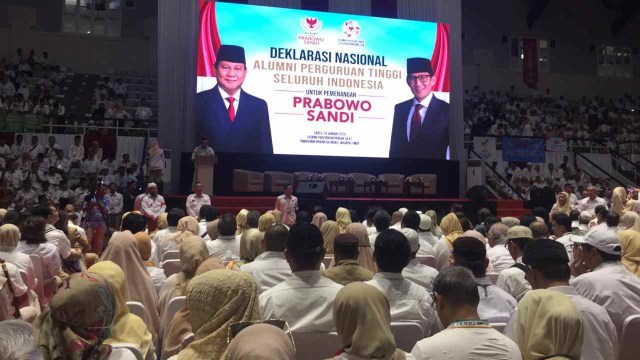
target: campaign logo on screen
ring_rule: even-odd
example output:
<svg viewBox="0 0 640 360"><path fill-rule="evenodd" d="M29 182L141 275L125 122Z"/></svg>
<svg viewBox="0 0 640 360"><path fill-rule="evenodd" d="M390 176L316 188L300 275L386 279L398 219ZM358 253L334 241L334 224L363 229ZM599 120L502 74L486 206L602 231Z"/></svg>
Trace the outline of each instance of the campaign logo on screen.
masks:
<svg viewBox="0 0 640 360"><path fill-rule="evenodd" d="M314 17L303 17L300 21L301 25L303 29L309 32L316 33L321 29L323 24L321 20L318 19L320 18Z"/></svg>
<svg viewBox="0 0 640 360"><path fill-rule="evenodd" d="M360 34L360 30L361 30L360 26L358 22L354 20L348 20L343 23L342 30L344 35L349 38L356 39Z"/></svg>

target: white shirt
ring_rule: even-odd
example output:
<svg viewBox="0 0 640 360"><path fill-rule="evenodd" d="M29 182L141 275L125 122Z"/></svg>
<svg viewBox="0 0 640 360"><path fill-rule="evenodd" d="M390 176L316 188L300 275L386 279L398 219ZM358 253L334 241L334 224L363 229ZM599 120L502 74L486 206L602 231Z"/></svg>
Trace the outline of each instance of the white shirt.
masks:
<svg viewBox="0 0 640 360"><path fill-rule="evenodd" d="M578 200L578 205L577 210L580 212L584 211L588 211L592 213L593 214L595 214L595 208L600 205L601 205L608 209L607 203L604 199L600 197L596 197L596 198L592 200L588 197L587 197L579 201Z"/></svg>
<svg viewBox="0 0 640 360"><path fill-rule="evenodd" d="M9 278L12 283L14 293L11 292L8 282L4 282L0 287L0 316L3 316L3 319L12 319L15 309L12 304L14 295L17 297L24 295L28 290L21 277L19 269L11 263L6 262L5 265L9 274ZM4 271L3 273L1 268L0 273L3 278L5 277Z"/></svg>
<svg viewBox="0 0 640 360"><path fill-rule="evenodd" d="M506 247L502 244L497 244L493 247L488 249L486 255L490 262L494 270L494 272L499 273L504 270L510 268L515 263L511 255Z"/></svg>
<svg viewBox="0 0 640 360"><path fill-rule="evenodd" d="M333 306L336 294L343 286L321 276L319 270L295 272L285 281L260 294L260 311L263 319L283 319L287 321L292 332L310 332L317 331L328 332L335 331L333 315Z"/></svg>
<svg viewBox="0 0 640 360"><path fill-rule="evenodd" d="M29 289L35 289L37 282L35 271L33 263L28 255L18 251L14 248L10 247L4 247L0 246L0 258L16 266L20 272L26 275L27 282L26 284Z"/></svg>
<svg viewBox="0 0 640 360"><path fill-rule="evenodd" d="M419 240L422 242L422 241L426 241L431 247L435 247L435 245L438 239L433 234L431 231L418 231ZM419 250L418 256L422 256ZM421 249L422 251L422 247L421 245Z"/></svg>
<svg viewBox="0 0 640 360"><path fill-rule="evenodd" d="M207 241L206 243L210 256L214 256L218 258L222 261L229 261L240 260L240 240L234 235L232 236L221 236L214 240Z"/></svg>
<svg viewBox="0 0 640 360"><path fill-rule="evenodd" d="M433 96L432 91L426 98L419 102L414 98L413 100L413 104L409 112L407 121L406 125L407 131L407 140L410 141L411 137L410 131L413 114L415 110L415 105L420 104L423 106L419 111L420 115L420 119L421 125L423 124L428 107Z"/></svg>
<svg viewBox="0 0 640 360"><path fill-rule="evenodd" d="M432 295L433 289L433 285L435 278L438 274L437 270L429 266L421 264L418 259L411 259L405 267L402 272L402 276L406 279L414 283L423 287Z"/></svg>
<svg viewBox="0 0 640 360"><path fill-rule="evenodd" d="M44 281L49 281L59 274L61 270L61 258L58 249L55 245L48 242L36 245L25 243L27 242L20 241L17 247L17 250L28 255L34 254L40 256L42 260L43 277Z"/></svg>
<svg viewBox="0 0 640 360"><path fill-rule="evenodd" d="M640 314L640 278L626 269L622 263L618 262L605 262L600 265L590 272L581 275L571 280L571 284L575 289L577 293L605 308L616 328L619 335L621 332L622 326L626 318L632 315Z"/></svg>
<svg viewBox="0 0 640 360"><path fill-rule="evenodd" d="M150 218L156 220L160 214L162 214L166 210L166 206L164 198L160 195L153 196L149 194L145 194L141 199L141 209L145 217Z"/></svg>
<svg viewBox="0 0 640 360"><path fill-rule="evenodd" d="M255 258L253 262L245 264L240 267L240 271L249 272L254 279L258 286L259 293L261 293L288 279L292 273L289 265L286 260L283 252L267 251Z"/></svg>
<svg viewBox="0 0 640 360"><path fill-rule="evenodd" d="M478 292L480 297L480 301L477 310L479 317L491 323L505 323L508 321L517 305L517 301L513 297L503 290L492 284L491 280L487 277L477 277L476 281L478 284Z"/></svg>
<svg viewBox="0 0 640 360"><path fill-rule="evenodd" d="M187 198L186 203L186 208L188 215L198 218L200 209L204 205L211 205L211 200L209 195L203 193L201 196L197 196L194 192L194 194L190 194Z"/></svg>
<svg viewBox="0 0 640 360"><path fill-rule="evenodd" d="M157 267L151 266L146 266L146 268L152 280L155 289L157 294L159 294L163 284L166 280L167 278L165 274L163 269Z"/></svg>
<svg viewBox="0 0 640 360"><path fill-rule="evenodd" d="M173 226L168 226L168 228L157 231L154 235L152 239L152 253L150 261L154 262L154 263L159 265L164 254L165 253L170 250L176 250L177 246L174 241L165 238L171 234L177 232L177 227Z"/></svg>
<svg viewBox="0 0 640 360"><path fill-rule="evenodd" d="M569 259L570 262L574 261L573 260L573 250L572 246L574 242L573 239L576 238L582 238L579 236L575 235L570 232L566 232L562 237L556 239L556 241L562 244L565 248L567 252Z"/></svg>
<svg viewBox="0 0 640 360"><path fill-rule="evenodd" d="M231 97L235 98L234 99L233 105L236 113L237 114L239 108L239 104L241 99L241 95L242 91L239 91ZM232 95L230 95L220 87L218 87L220 94L222 97L225 104L226 109L228 109L230 105L230 102L226 99Z"/></svg>
<svg viewBox="0 0 640 360"><path fill-rule="evenodd" d="M84 157L84 147L81 145L77 146L75 145L71 145L70 147L69 154L71 161L82 161Z"/></svg>
<svg viewBox="0 0 640 360"><path fill-rule="evenodd" d="M364 283L374 286L380 290L387 298L389 302L392 322L399 321L408 321L417 323L422 327L424 337L436 332L440 329L439 321L432 305L433 301L430 295L425 288L405 279L401 273L378 272L374 275L373 279Z"/></svg>
<svg viewBox="0 0 640 360"><path fill-rule="evenodd" d="M123 208L123 198L122 194L118 192L114 193L109 192L106 196L109 198L109 214L118 214L122 212Z"/></svg>
<svg viewBox="0 0 640 360"><path fill-rule="evenodd" d="M441 271L449 266L449 260L451 252L448 247L445 239L443 235L436 243L434 247L434 255L436 259L436 270Z"/></svg>
<svg viewBox="0 0 640 360"><path fill-rule="evenodd" d="M71 244L69 240L64 233L60 230L56 229L53 225L47 224L45 228L45 235L47 242L57 246L60 256L64 259L68 258L71 253Z"/></svg>
<svg viewBox="0 0 640 360"><path fill-rule="evenodd" d="M35 160L37 158L37 154L42 153L46 152L45 151L44 147L40 144L39 143L35 145L32 145L34 144L28 146L28 152L30 153L31 157L31 158Z"/></svg>
<svg viewBox="0 0 640 360"><path fill-rule="evenodd" d="M22 156L22 154L28 151L29 149L24 143L20 144L14 143L15 144L11 145L11 153L14 157L18 158Z"/></svg>
<svg viewBox="0 0 640 360"><path fill-rule="evenodd" d="M441 332L430 337L417 342L411 353L417 360L438 360L442 359L457 360L480 359L505 360L514 360L523 359L518 345L514 341L503 335L493 328L458 328L450 326Z"/></svg>
<svg viewBox="0 0 640 360"><path fill-rule="evenodd" d="M510 267L500 272L497 281L495 285L499 288L510 294L512 296L518 301L529 291L532 289L530 283L525 278L526 273L522 270L516 267ZM521 256L517 262L521 264Z"/></svg>

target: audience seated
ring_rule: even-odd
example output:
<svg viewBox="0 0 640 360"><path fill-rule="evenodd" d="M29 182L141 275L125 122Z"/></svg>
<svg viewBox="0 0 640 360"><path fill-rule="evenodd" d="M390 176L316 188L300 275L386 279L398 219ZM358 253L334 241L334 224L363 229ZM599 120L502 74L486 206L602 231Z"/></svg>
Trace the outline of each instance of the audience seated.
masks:
<svg viewBox="0 0 640 360"><path fill-rule="evenodd" d="M375 242L378 235L389 228L391 225L391 218L389 214L385 211L381 209L376 212L373 219L373 227L374 231L369 234L369 238L372 248L375 244Z"/></svg>
<svg viewBox="0 0 640 360"><path fill-rule="evenodd" d="M262 242L266 251L258 256L252 262L244 264L240 267L240 271L247 272L251 274L258 286L259 294L288 279L291 275L291 269L285 257L284 251L287 245L288 231L284 225L274 225L265 232Z"/></svg>
<svg viewBox="0 0 640 360"><path fill-rule="evenodd" d="M288 279L260 294L260 310L263 319L285 319L293 332L334 331L335 327L331 313L335 297L342 286L328 279L321 276L319 269L325 253L321 231L314 225L310 224L295 224L289 231L285 256L291 268L292 274Z"/></svg>
<svg viewBox="0 0 640 360"><path fill-rule="evenodd" d="M216 257L222 261L235 261L240 260L240 237L236 236L237 226L236 219L230 214L224 214L218 221L217 227L219 235L216 239L208 240L207 245L210 256Z"/></svg>
<svg viewBox="0 0 640 360"><path fill-rule="evenodd" d="M440 238L434 247L434 253L436 260L436 267L438 271L440 271L448 266L449 266L449 257L455 240L460 237L463 233L462 225L455 213L450 213L445 216L440 224L442 233Z"/></svg>
<svg viewBox="0 0 640 360"><path fill-rule="evenodd" d="M482 319L478 312L479 299L478 288L473 274L467 269L457 266L453 266L441 271L435 279L433 292L436 311L445 330L420 341L416 344L411 353L417 360L440 359L444 357L454 360L464 360L474 358L509 359L523 359L520 351L514 342L491 327L487 321Z"/></svg>
<svg viewBox="0 0 640 360"><path fill-rule="evenodd" d="M480 300L478 307L478 313L482 319L494 323L507 322L512 312L517 307L517 302L513 297L503 290L493 285L491 281L486 275L486 269L489 263L489 259L487 259L485 246L480 240L470 237L461 237L454 242L451 259L451 265L456 265L465 267L471 270L476 279Z"/></svg>
<svg viewBox="0 0 640 360"><path fill-rule="evenodd" d="M508 242L508 233L509 229L507 225L500 222L492 225L488 230L488 236L487 234L489 248L487 250L487 256L493 268L494 272L499 273L504 270L509 268L514 265L514 261L506 246Z"/></svg>
<svg viewBox="0 0 640 360"><path fill-rule="evenodd" d="M321 225L320 229L323 239L323 243L326 253L330 255L334 253L334 239L340 232L339 226L337 222L332 220L328 220Z"/></svg>
<svg viewBox="0 0 640 360"><path fill-rule="evenodd" d="M435 268L422 264L416 257L420 250L421 245L431 246L427 244L420 244L418 233L414 230L409 228L402 228L401 230L402 234L406 237L409 242L411 252L409 261L402 271L402 274L404 278L417 284L423 287L431 294L433 287L433 282L438 273L438 272Z"/></svg>
<svg viewBox="0 0 640 360"><path fill-rule="evenodd" d="M420 226L421 220L420 215L413 211L407 211L404 215L401 221L401 230L406 228L415 230L419 237L418 231L420 231ZM420 248L417 256L434 256L434 251L432 245L426 241L420 240L420 236L419 238Z"/></svg>
<svg viewBox="0 0 640 360"><path fill-rule="evenodd" d="M329 266L329 269L322 271L322 275L341 285L346 285L353 282L361 282L371 280L374 274L367 269L359 265L357 260L359 256L359 242L355 235L347 233L336 235L334 242L334 266Z"/></svg>
<svg viewBox="0 0 640 360"><path fill-rule="evenodd" d="M257 229L257 217L256 219L256 228L252 227L244 231L240 239L240 245L239 255L241 260L245 262L252 262L257 257L264 252L264 248L260 245L263 238L264 234Z"/></svg>
<svg viewBox="0 0 640 360"><path fill-rule="evenodd" d="M0 358L13 360L24 359L39 359L42 355L37 345L33 332L32 326L28 323L22 320L6 320L0 322Z"/></svg>
<svg viewBox="0 0 640 360"><path fill-rule="evenodd" d="M354 235L358 240L358 254L357 261L360 266L372 272L373 273L377 272L377 268L375 262L373 258L373 250L369 240L368 232L366 227L360 223L350 223L346 229L346 233ZM335 259L333 259L331 264L335 263Z"/></svg>
<svg viewBox="0 0 640 360"><path fill-rule="evenodd" d="M136 240L136 244L142 260L153 282L154 287L157 293L159 294L163 284L167 278L165 274L163 269L156 266L157 265L150 260L152 246L151 245L152 243L150 238L145 232L141 231L134 234Z"/></svg>
<svg viewBox="0 0 640 360"><path fill-rule="evenodd" d="M378 235L374 248L374 258L380 271L374 275L372 280L365 282L380 290L387 298L390 304L392 321L408 321L418 323L421 327L425 337L440 330L439 322L432 306L433 302L431 296L425 288L403 277L402 272L404 268L410 261L411 251L409 242L401 232L392 229L388 229Z"/></svg>
<svg viewBox="0 0 640 360"><path fill-rule="evenodd" d="M435 255L434 254L430 254L425 250L423 252L423 244L425 242L431 246L432 250L435 245L437 241L437 237L433 235L432 228L432 221L428 216L424 214L420 214L420 221L419 226L417 230L421 244L421 249L418 253L418 257L419 256ZM429 249L425 246L424 249Z"/></svg>
<svg viewBox="0 0 640 360"><path fill-rule="evenodd" d="M510 294L518 301L522 298L527 291L531 290L531 285L525 278L527 270L526 266L522 262L522 257L525 249L533 240L533 236L531 230L526 227L517 225L509 229L507 236L507 246L508 250L515 262L511 267L501 271L496 282L496 286Z"/></svg>

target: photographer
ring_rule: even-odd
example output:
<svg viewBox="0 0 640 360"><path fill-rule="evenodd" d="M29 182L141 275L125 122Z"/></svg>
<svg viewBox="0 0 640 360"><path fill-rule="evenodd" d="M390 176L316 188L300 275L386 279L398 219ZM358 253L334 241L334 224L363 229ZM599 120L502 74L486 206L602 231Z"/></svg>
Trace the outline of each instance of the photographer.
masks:
<svg viewBox="0 0 640 360"><path fill-rule="evenodd" d="M90 193L85 197L82 209L84 214L82 222L82 226L86 231L87 239L91 246L93 252L99 255L102 253L102 243L107 227L106 220L110 203L109 199L106 195L107 187L104 183L99 182L92 187Z"/></svg>

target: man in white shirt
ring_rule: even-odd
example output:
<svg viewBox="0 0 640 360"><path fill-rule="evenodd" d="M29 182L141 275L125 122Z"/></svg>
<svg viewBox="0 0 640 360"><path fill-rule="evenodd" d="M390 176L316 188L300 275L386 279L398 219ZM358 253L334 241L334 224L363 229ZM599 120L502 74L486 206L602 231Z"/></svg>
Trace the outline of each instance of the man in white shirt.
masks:
<svg viewBox="0 0 640 360"><path fill-rule="evenodd" d="M267 250L255 258L253 262L245 264L240 267L240 271L242 271L250 273L258 286L259 294L281 283L291 277L292 273L284 253L287 244L288 232L286 226L278 224L271 227L265 232L261 245Z"/></svg>
<svg viewBox="0 0 640 360"><path fill-rule="evenodd" d="M598 360L617 359L618 347L618 339L615 327L607 312L603 307L580 295L569 284L570 273L569 260L565 248L558 242L552 240L541 239L532 242L526 249L523 255L523 260L526 264L527 276L531 283L533 289L547 289L561 292L568 296L581 315L583 323L584 335L581 359L586 360ZM509 322L504 334L515 340L515 324L517 320L517 311Z"/></svg>
<svg viewBox="0 0 640 360"><path fill-rule="evenodd" d="M293 188L291 184L285 184L284 187L284 194L279 196L276 200L275 204L274 209L280 211L282 215L283 219L283 223L287 226L292 227L296 222L296 213L298 210L298 201L297 197L293 196Z"/></svg>
<svg viewBox="0 0 640 360"><path fill-rule="evenodd" d="M23 135L21 134L17 134L16 137L15 142L11 147L11 154L15 160L21 157L23 153L28 152L28 150L27 145L23 143Z"/></svg>
<svg viewBox="0 0 640 360"><path fill-rule="evenodd" d="M194 188L194 194L190 194L187 198L186 203L186 210L189 216L198 217L200 211L200 207L204 205L211 205L211 200L209 195L203 193L203 186L201 182L197 181Z"/></svg>
<svg viewBox="0 0 640 360"><path fill-rule="evenodd" d="M15 92L15 87L11 81L10 82L8 76L4 76L2 83L0 85L0 96L6 97L10 97L14 96Z"/></svg>
<svg viewBox="0 0 640 360"><path fill-rule="evenodd" d="M2 158L6 161L7 161L12 159L11 152L11 148L6 144L6 140L4 138L0 138L0 158Z"/></svg>
<svg viewBox="0 0 640 360"><path fill-rule="evenodd" d="M116 84L113 85L113 90L115 94L115 97L118 98L126 99L127 93L127 85L123 83L123 79L122 78L118 78Z"/></svg>
<svg viewBox="0 0 640 360"><path fill-rule="evenodd" d="M36 136L32 136L31 144L28 148L28 151L32 159L36 159L38 154L43 153L44 153L45 149L44 148L38 141L38 137Z"/></svg>
<svg viewBox="0 0 640 360"><path fill-rule="evenodd" d="M218 227L219 237L216 239L210 240L206 243L210 256L216 257L222 261L235 261L240 260L240 239L236 238L235 234L237 227L236 218L232 215L227 213L220 218L218 222Z"/></svg>
<svg viewBox="0 0 640 360"><path fill-rule="evenodd" d="M417 323L422 327L424 337L439 331L440 325L433 307L433 302L431 296L425 288L405 278L402 273L404 268L410 262L411 250L409 242L401 232L392 229L388 229L378 235L374 248L374 256L379 272L374 275L373 279L365 283L374 286L384 293L389 301L392 322L399 321L407 321Z"/></svg>
<svg viewBox="0 0 640 360"><path fill-rule="evenodd" d="M56 229L53 225L57 222L59 218L57 210L51 206L45 205L40 205L32 209L32 216L39 216L44 218L47 223L45 230L45 236L48 242L56 245L62 258L70 260L77 259L82 257L82 253L79 251L71 248L71 243L64 233L60 230Z"/></svg>
<svg viewBox="0 0 640 360"><path fill-rule="evenodd" d="M140 200L140 208L143 214L147 220L147 228L150 232L155 230L157 226L158 217L166 210L166 204L164 199L162 195L158 194L158 186L154 183L147 183L147 193L142 196Z"/></svg>
<svg viewBox="0 0 640 360"><path fill-rule="evenodd" d="M52 166L50 166L47 173L44 178L44 180L49 182L50 185L54 191L57 190L60 183L63 179L61 175L57 173L56 168Z"/></svg>
<svg viewBox="0 0 640 360"><path fill-rule="evenodd" d="M526 272L526 266L522 264L522 258L525 247L534 239L531 231L528 227L517 225L508 230L508 239L507 248L512 257L515 261L514 265L500 272L496 284L496 286L510 294L518 301L531 289L531 286L525 278Z"/></svg>
<svg viewBox="0 0 640 360"><path fill-rule="evenodd" d="M602 198L597 196L597 190L595 186L589 185L586 190L587 192L587 197L579 201L578 204L577 210L581 212L584 211L588 211L595 214L595 208L599 205L603 206L608 210L607 202Z"/></svg>
<svg viewBox="0 0 640 360"><path fill-rule="evenodd" d="M583 238L575 238L574 243L574 262L572 262L572 273L575 277L570 282L578 294L591 300L605 308L616 328L618 335L620 335L624 321L630 316L640 314L640 278L628 270L621 262L621 246L615 233L603 227L592 228ZM585 271L592 268L590 272Z"/></svg>
<svg viewBox="0 0 640 360"><path fill-rule="evenodd" d="M494 323L507 322L517 305L517 301L513 297L503 290L493 285L490 279L486 275L486 271L489 261L486 256L486 248L483 242L475 238L462 236L456 239L453 244L453 249L450 259L451 265L456 265L466 267L472 271L476 279L480 301L478 307L478 313L482 319Z"/></svg>
<svg viewBox="0 0 640 360"><path fill-rule="evenodd" d="M120 229L120 221L122 216L123 210L123 198L122 194L117 191L117 185L113 182L109 184L109 192L106 196L109 198L109 202L108 215L109 226L115 229Z"/></svg>
<svg viewBox="0 0 640 360"><path fill-rule="evenodd" d="M260 296L260 311L263 319L285 319L289 325L292 332L312 332L316 331L327 332L335 331L333 316L333 304L337 293L342 286L322 276L319 269L325 254L322 235L317 226L310 224L296 224L289 231L285 253L285 257L291 268L292 274L287 280L263 292Z"/></svg>
<svg viewBox="0 0 640 360"><path fill-rule="evenodd" d="M566 214L562 213L555 213L552 217L552 231L555 237L555 241L561 243L565 248L568 254L570 261L573 261L573 244L575 239L579 237L572 233L571 221L570 217Z"/></svg>
<svg viewBox="0 0 640 360"><path fill-rule="evenodd" d="M382 210L378 210L374 216L373 221L375 231L369 235L369 240L372 248L374 246L377 236L382 232L390 228L391 222L391 218L388 212Z"/></svg>
<svg viewBox="0 0 640 360"><path fill-rule="evenodd" d="M69 152L70 159L74 168L79 167L81 163L84 158L84 148L81 142L82 138L77 134L74 138L74 144L70 145Z"/></svg>
<svg viewBox="0 0 640 360"><path fill-rule="evenodd" d="M438 273L436 269L426 265L421 264L419 260L415 257L421 249L418 233L414 230L406 227L401 230L402 234L406 237L409 242L411 251L409 263L404 268L402 271L404 278L422 286L431 294L433 289L433 282Z"/></svg>
<svg viewBox="0 0 640 360"><path fill-rule="evenodd" d="M443 270L437 277L434 284L434 295L437 314L445 329L437 334L417 342L410 354L417 360L433 360L446 358L451 360L484 359L504 359L517 360L522 359L521 351L516 343L493 328L486 320L482 320L478 310L479 300L477 286L473 274L467 269L456 266Z"/></svg>
<svg viewBox="0 0 640 360"><path fill-rule="evenodd" d="M137 108L135 112L134 116L139 119L148 119L152 117L153 113L151 109L147 104L147 100L143 97L140 104Z"/></svg>
<svg viewBox="0 0 640 360"><path fill-rule="evenodd" d="M74 200L74 192L67 187L67 183L66 180L62 180L59 185L57 190L55 192L54 196L55 200L60 201L60 199L68 199L67 203L72 204Z"/></svg>
<svg viewBox="0 0 640 360"><path fill-rule="evenodd" d="M170 250L178 250L178 246L175 240L177 236L175 234L177 231L177 225L180 219L186 216L186 214L182 209L176 208L172 208L167 215L167 220L168 228L160 230L155 233L152 242L152 256L150 260L159 265L162 262L164 254Z"/></svg>
<svg viewBox="0 0 640 360"><path fill-rule="evenodd" d="M432 246L428 242L420 240L418 233L420 226L421 220L420 216L417 212L413 211L407 211L404 215L401 222L401 230L406 228L414 230L419 240L419 248L417 256L435 256L434 250Z"/></svg>
<svg viewBox="0 0 640 360"><path fill-rule="evenodd" d="M418 230L418 233L421 244L424 242L428 243L432 248L436 245L437 239L431 231L432 227L432 222L428 215L420 214L420 222ZM423 256L424 251L419 251L417 256ZM422 245L421 248L422 250Z"/></svg>
<svg viewBox="0 0 640 360"><path fill-rule="evenodd" d="M487 234L489 248L486 253L486 254L495 272L498 273L514 265L514 261L506 246L508 240L507 236L509 230L508 226L502 223L496 223L491 226Z"/></svg>
<svg viewBox="0 0 640 360"><path fill-rule="evenodd" d="M64 158L64 154L63 150L58 150L56 151L56 155L53 159L48 159L48 163L50 167L51 166L55 167L58 173L62 175L67 173L70 169L71 164L70 160Z"/></svg>
<svg viewBox="0 0 640 360"><path fill-rule="evenodd" d="M14 200L14 204L22 207L27 200L30 200L37 203L37 195L36 191L32 188L32 184L31 180L27 179L22 182L23 187L17 191Z"/></svg>
<svg viewBox="0 0 640 360"><path fill-rule="evenodd" d="M199 221L199 236L206 240L211 240L207 233L207 225L211 222L219 218L219 208L209 205L204 205L200 208L198 217Z"/></svg>

